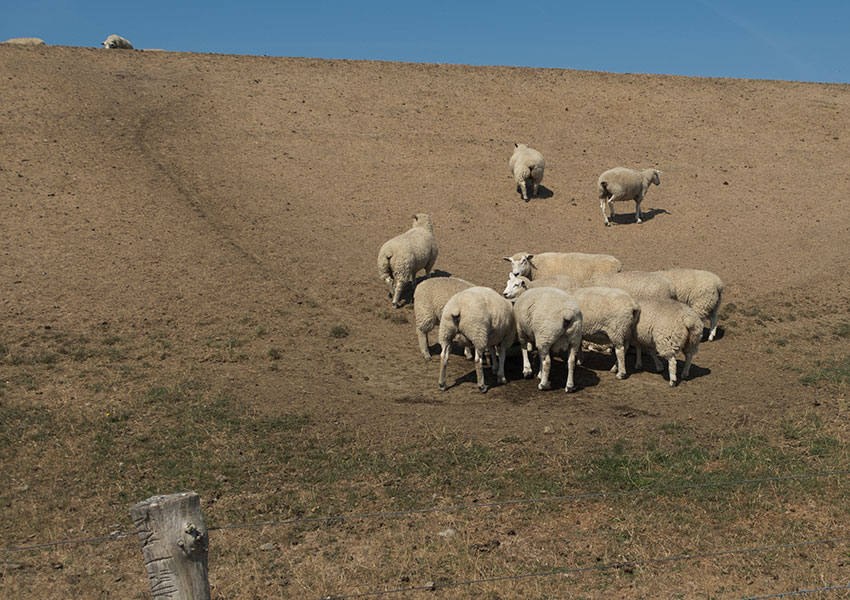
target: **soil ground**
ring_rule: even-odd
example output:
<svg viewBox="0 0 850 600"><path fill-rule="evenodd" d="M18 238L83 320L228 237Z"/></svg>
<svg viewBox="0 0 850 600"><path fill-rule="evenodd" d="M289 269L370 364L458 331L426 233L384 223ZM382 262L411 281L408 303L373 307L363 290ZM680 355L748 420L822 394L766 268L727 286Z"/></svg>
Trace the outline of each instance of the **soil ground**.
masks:
<svg viewBox="0 0 850 600"><path fill-rule="evenodd" d="M850 355L850 199L850 86L534 69L97 50L65 47L0 48L0 292L4 428L6 463L3 521L17 523L0 541L4 548L58 539L106 535L97 525L127 531L126 507L145 498L97 498L56 474L86 460L86 452L74 452L74 431L61 441L27 439L8 412L34 410L88 421L130 405L151 391L191 381L208 395L225 389L247 415L264 419L301 414L317 441L344 430L365 448L389 449L446 438L490 448L510 439L573 464L591 449L619 439L639 444L668 424L683 424L697 441L740 430L781 437L781 424L815 419L843 449L845 443L846 383L802 386L801 375ZM614 254L630 271L688 267L712 270L726 282L719 339L700 345L689 380L674 388L650 369L617 382L609 372L611 356L592 356L577 373L578 392L539 392L515 359L508 364L508 383L478 394L471 363L454 354L449 363L449 391L437 390L438 361L423 362L414 335L412 304L393 311L375 264L381 243L406 230L419 211L432 214L440 250L436 269L502 291L508 270L501 258L519 251L574 251ZM94 597L145 597L147 583L137 548L124 545L118 559L87 549L48 560L44 554L7 555L0 588L44 599L57 590ZM728 597L785 591L809 583L795 578L749 585L725 580L723 566L599 583L554 595L541 580L532 589L478 588L481 597ZM325 557L325 578L260 581L263 571L226 584L211 563L215 597L309 597L415 585L423 581L339 580L330 575L346 558ZM633 205L619 206L614 226L604 227L594 184L600 172L617 165L661 168L661 183L646 194L644 224L633 223ZM542 194L525 204L517 194L507 166L514 142L528 142L547 158ZM75 359L56 349L68 339L99 340L103 347ZM339 534L352 556L365 547L356 541L371 534L378 544L399 542L378 531ZM581 506L568 523L603 521L605 510ZM848 579L839 556L822 578L823 585ZM529 549L522 572L556 564ZM451 504L483 498L476 489L434 500ZM219 504L252 503L250 476L245 488ZM72 578L70 564L91 575L105 559L110 575ZM674 551L655 541L642 549L647 558ZM563 363L555 360L553 385L564 386ZM381 510L395 505L364 500L351 506ZM471 562L466 578L490 571ZM702 525L708 540L725 525ZM443 597L468 597L469 590L446 590ZM770 531L770 521L750 526L755 533ZM843 537L825 526L814 535ZM65 498L45 510L42 498Z"/></svg>

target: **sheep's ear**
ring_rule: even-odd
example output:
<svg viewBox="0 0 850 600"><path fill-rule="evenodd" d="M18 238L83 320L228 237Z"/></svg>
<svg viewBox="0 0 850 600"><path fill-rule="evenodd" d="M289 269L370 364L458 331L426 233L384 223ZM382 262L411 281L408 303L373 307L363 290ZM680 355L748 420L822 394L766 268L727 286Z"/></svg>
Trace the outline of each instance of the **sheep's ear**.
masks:
<svg viewBox="0 0 850 600"><path fill-rule="evenodd" d="M525 280L520 280L520 286L523 288L527 289L527 285Z"/></svg>
<svg viewBox="0 0 850 600"><path fill-rule="evenodd" d="M518 148L518 143L514 143L514 147L517 148Z"/></svg>
<svg viewBox="0 0 850 600"><path fill-rule="evenodd" d="M412 217L414 220L418 220L418 215L414 215L416 214L412 215Z"/></svg>
<svg viewBox="0 0 850 600"><path fill-rule="evenodd" d="M512 262L512 259L509 257L503 257L504 262L505 261Z"/></svg>
<svg viewBox="0 0 850 600"><path fill-rule="evenodd" d="M534 258L534 255L532 254L530 254L526 256L527 260L530 260Z"/></svg>

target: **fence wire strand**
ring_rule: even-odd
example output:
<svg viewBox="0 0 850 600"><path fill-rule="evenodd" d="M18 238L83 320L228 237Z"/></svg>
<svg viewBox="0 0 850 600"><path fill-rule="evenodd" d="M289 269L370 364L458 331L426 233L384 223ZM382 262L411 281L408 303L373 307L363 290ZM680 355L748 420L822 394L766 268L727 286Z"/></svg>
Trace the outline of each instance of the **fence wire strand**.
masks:
<svg viewBox="0 0 850 600"><path fill-rule="evenodd" d="M582 567L558 569L508 576L503 576L464 581L437 584L351 594L322 596L316 600L349 600L359 598L382 596L407 592L428 591L489 583L494 583L560 575L572 574L612 569L682 561L712 558L773 550L787 549L831 543L848 542L850 537L828 539L728 550L706 553L654 558L642 560L627 561ZM780 596L764 596L763 598L782 597ZM789 592L785 594L793 594L802 592ZM756 598L750 598L744 600L756 600Z"/></svg>
<svg viewBox="0 0 850 600"><path fill-rule="evenodd" d="M850 584L844 584L846 585L831 586L820 588L805 590L797 590L788 592L759 596L752 596L741 599L743 600L765 600L775 598L782 598L791 596L833 591L845 589L850 589Z"/></svg>
<svg viewBox="0 0 850 600"><path fill-rule="evenodd" d="M594 492L570 495L510 500L420 509L312 517L297 517L291 519L207 527L207 531L215 531L324 522L387 517L391 518L425 514L487 508L496 508L516 505L574 501L578 500L623 497L654 493L664 493L738 485L779 482L848 475L850 470L747 479L719 482L649 488L642 488L631 490ZM63 545L90 543L122 539L134 535L134 532L119 532L107 536L82 539L57 541L18 547L0 548L0 553L41 549Z"/></svg>

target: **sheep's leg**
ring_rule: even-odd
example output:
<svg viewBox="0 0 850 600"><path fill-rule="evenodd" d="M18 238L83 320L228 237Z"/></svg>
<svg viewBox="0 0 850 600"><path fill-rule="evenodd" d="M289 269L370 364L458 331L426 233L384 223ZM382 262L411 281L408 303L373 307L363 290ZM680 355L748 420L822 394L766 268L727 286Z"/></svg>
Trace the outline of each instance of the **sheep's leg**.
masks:
<svg viewBox="0 0 850 600"><path fill-rule="evenodd" d="M709 316L710 320L710 330L708 338L707 337L708 341L713 341L715 337L717 328L718 314L719 307L715 307L715 309L711 312Z"/></svg>
<svg viewBox="0 0 850 600"><path fill-rule="evenodd" d="M610 224L608 216L606 212L606 208L607 200L603 198L600 203L600 207L602 212L605 226L610 226Z"/></svg>
<svg viewBox="0 0 850 600"><path fill-rule="evenodd" d="M656 372L662 372L663 367L661 362L655 349L650 349L650 355L653 359L654 365Z"/></svg>
<svg viewBox="0 0 850 600"><path fill-rule="evenodd" d="M538 347L538 351L540 362L540 368L539 375L540 381L538 385L538 390L547 390L551 388L551 385L549 381L549 377L551 366L551 356L550 349L547 345Z"/></svg>
<svg viewBox="0 0 850 600"><path fill-rule="evenodd" d="M676 371L677 367L677 363L676 359L675 354L667 358L668 361L669 385L672 387L676 385L677 381Z"/></svg>
<svg viewBox="0 0 850 600"><path fill-rule="evenodd" d="M533 197L537 197L538 195L539 183L535 182L533 184Z"/></svg>
<svg viewBox="0 0 850 600"><path fill-rule="evenodd" d="M405 284L407 282L407 278L398 278L395 283L393 296L392 301L392 305L394 308L398 308L401 294Z"/></svg>
<svg viewBox="0 0 850 600"><path fill-rule="evenodd" d="M474 356L474 352L472 348L469 346L464 346L464 355L467 360L473 360Z"/></svg>
<svg viewBox="0 0 850 600"><path fill-rule="evenodd" d="M529 357L529 353L532 349L532 345L530 342L522 346L523 368L523 377L527 379L531 378L533 374L533 370L530 361Z"/></svg>
<svg viewBox="0 0 850 600"><path fill-rule="evenodd" d="M429 347L427 333L417 327L417 335L418 337L420 350L422 354L426 361L430 361L431 357Z"/></svg>
<svg viewBox="0 0 850 600"><path fill-rule="evenodd" d="M497 357L501 358L501 351L495 346L490 347L491 368L493 375L498 375L498 365L496 359Z"/></svg>
<svg viewBox="0 0 850 600"><path fill-rule="evenodd" d="M626 372L625 359L626 349L624 345L615 346L616 362L611 371L616 371L616 378L621 380L626 377Z"/></svg>
<svg viewBox="0 0 850 600"><path fill-rule="evenodd" d="M682 380L688 379L690 366L691 366L692 359L695 352L690 352L685 355L685 360L682 373Z"/></svg>
<svg viewBox="0 0 850 600"><path fill-rule="evenodd" d="M526 183L524 179L522 179L519 183L521 194L522 197L524 201L528 202L528 198L527 194Z"/></svg>
<svg viewBox="0 0 850 600"><path fill-rule="evenodd" d="M640 206L643 199L643 198L642 194L641 196L635 199L636 211L636 221L638 224L642 223Z"/></svg>
<svg viewBox="0 0 850 600"><path fill-rule="evenodd" d="M635 354L636 358L635 363L635 370L639 370L642 369L642 358L641 347L635 344Z"/></svg>
<svg viewBox="0 0 850 600"><path fill-rule="evenodd" d="M576 347L570 346L567 362L568 370L567 383L566 381L565 392L569 393L575 391L574 376L576 360Z"/></svg>
<svg viewBox="0 0 850 600"><path fill-rule="evenodd" d="M504 372L505 365L508 345L503 341L499 348L498 356L499 358L499 363L497 375L497 380L499 384L505 384L506 380Z"/></svg>
<svg viewBox="0 0 850 600"><path fill-rule="evenodd" d="M439 388L442 392L446 390L446 376L447 364L450 352L451 345L451 341L447 341L442 344L441 353L441 365L439 379Z"/></svg>
<svg viewBox="0 0 850 600"><path fill-rule="evenodd" d="M487 387L485 383L483 365L483 360L484 350L477 347L475 349L475 358L474 360L477 379L479 389L482 393L487 391Z"/></svg>

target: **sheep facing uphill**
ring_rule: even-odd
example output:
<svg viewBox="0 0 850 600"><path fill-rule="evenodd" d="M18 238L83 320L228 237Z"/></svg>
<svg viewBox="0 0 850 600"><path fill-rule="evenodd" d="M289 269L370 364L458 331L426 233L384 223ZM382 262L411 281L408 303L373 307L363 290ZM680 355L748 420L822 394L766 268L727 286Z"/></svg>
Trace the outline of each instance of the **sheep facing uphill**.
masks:
<svg viewBox="0 0 850 600"><path fill-rule="evenodd" d="M676 289L672 281L658 273L639 271L625 271L623 272L598 275L589 280L588 285L621 289L637 300L644 298L661 298L676 299Z"/></svg>
<svg viewBox="0 0 850 600"><path fill-rule="evenodd" d="M461 279L453 277L434 277L421 282L416 288L414 294L414 310L416 329L421 352L426 361L431 359L428 341L428 333L439 325L441 316L445 305L454 294L474 286L473 284Z"/></svg>
<svg viewBox="0 0 850 600"><path fill-rule="evenodd" d="M509 299L516 298L526 290L535 287L548 286L568 291L576 300L582 313L582 340L596 344L610 344L614 346L616 361L611 371L616 373L617 379L624 379L626 375L625 354L640 313L638 304L628 293L620 289L601 287L574 288L560 276L531 281L526 278L511 274L503 295Z"/></svg>
<svg viewBox="0 0 850 600"><path fill-rule="evenodd" d="M639 302L640 314L632 340L636 353L635 369L642 368L641 349L648 350L653 359L656 369L660 372L662 368L658 355L668 361L669 386L675 386L677 382L676 369L676 355L680 350L686 356L681 378L687 379L693 355L697 352L702 335L703 324L698 314L686 304L674 300L644 299Z"/></svg>
<svg viewBox="0 0 850 600"><path fill-rule="evenodd" d="M118 35L112 34L107 37L105 41L101 42L101 45L108 49L134 49L133 45L126 39Z"/></svg>
<svg viewBox="0 0 850 600"><path fill-rule="evenodd" d="M533 346L537 347L540 360L539 382L538 387L541 391L550 389L549 375L551 364L551 352L568 352L567 362L568 370L565 392L571 392L575 389L574 374L577 353L580 349L582 336L582 313L576 300L565 291L549 287L540 287L526 291L518 297L514 305L518 341L522 349L524 377L530 378L533 372L529 358L529 353Z"/></svg>
<svg viewBox="0 0 850 600"><path fill-rule="evenodd" d="M530 148L525 144L518 144L514 143L515 148L509 162L509 167L517 185L525 202L529 201L527 190L528 183L532 183L532 197L537 196L539 186L542 181L545 167L545 162L541 153L534 149Z"/></svg>
<svg viewBox="0 0 850 600"><path fill-rule="evenodd" d="M387 283L392 299L392 307L398 307L402 290L407 281L415 282L415 274L423 268L429 277L438 255L438 248L433 229L433 224L428 214L416 214L414 218L413 227L406 232L389 240L383 244L378 254L377 263L381 279Z"/></svg>
<svg viewBox="0 0 850 600"><path fill-rule="evenodd" d="M660 185L660 171L653 169L646 169L642 171L638 171L621 167L617 167L604 172L598 179L598 188L600 203L605 225L610 227L610 222L605 210L605 206L607 202L612 220L615 215L614 202L634 200L636 208L636 222L642 224L640 206L648 189L651 184Z"/></svg>
<svg viewBox="0 0 850 600"><path fill-rule="evenodd" d="M708 341L714 341L716 333L719 307L721 302L724 285L721 279L712 272L694 269L671 269L654 272L672 281L675 286L677 300L687 304L703 319L710 319Z"/></svg>
<svg viewBox="0 0 850 600"><path fill-rule="evenodd" d="M492 368L499 384L505 383L504 368L507 350L514 342L516 335L516 327L511 303L490 288L475 286L457 293L447 302L440 319L439 339L441 346L441 365L439 379L440 390L446 390L446 370L452 341L458 336L465 338L464 342L472 345L475 350L474 362L478 385L480 392L486 392L483 370L483 357L486 349L491 348ZM496 360L498 355L498 368Z"/></svg>
<svg viewBox="0 0 850 600"><path fill-rule="evenodd" d="M557 275L568 275L574 278L578 284L582 284L593 276L602 274L619 272L622 268L621 262L613 256L605 254L563 253L548 252L539 254L532 254L525 252L519 252L510 257L503 257L503 260L511 262L512 266L511 273L529 278L531 280Z"/></svg>

